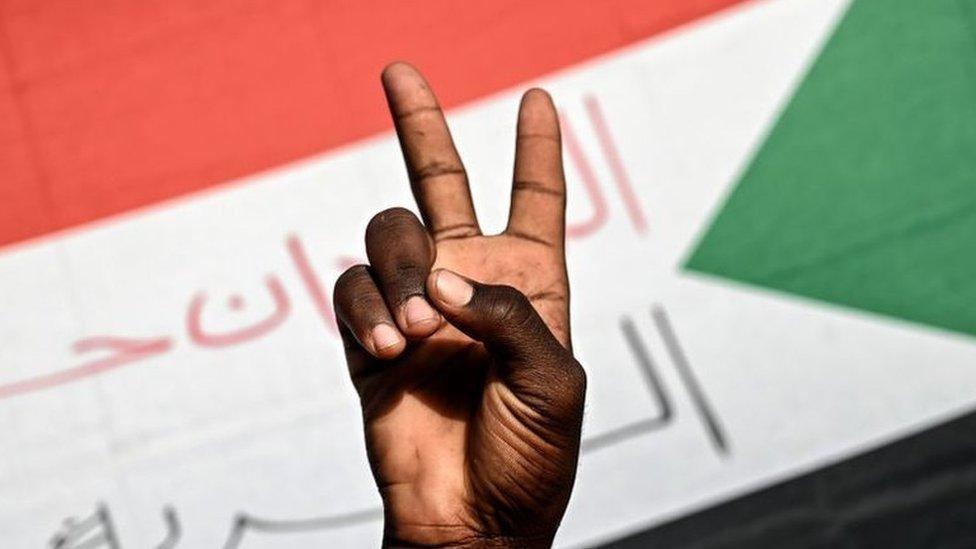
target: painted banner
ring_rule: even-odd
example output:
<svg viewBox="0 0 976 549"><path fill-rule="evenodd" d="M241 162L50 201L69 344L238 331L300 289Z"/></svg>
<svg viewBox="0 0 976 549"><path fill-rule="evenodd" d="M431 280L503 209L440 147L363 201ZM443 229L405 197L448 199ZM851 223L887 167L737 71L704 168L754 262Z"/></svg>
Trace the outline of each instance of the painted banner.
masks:
<svg viewBox="0 0 976 549"><path fill-rule="evenodd" d="M382 525L379 501L365 458L357 399L348 378L331 306L331 284L347 266L362 261L364 224L379 209L414 205L377 78L382 64L402 57L423 69L445 105L485 231L501 228L507 215L516 110L521 90L540 85L551 91L560 110L569 189L568 240L575 348L590 380L579 477L557 544L562 547L594 546L801 474L967 412L976 405L975 210L976 68L972 61L974 3L954 0L718 0L493 2L476 4L288 1L89 3L12 0L0 6L0 291L0 531L7 547L365 547L379 544Z"/></svg>

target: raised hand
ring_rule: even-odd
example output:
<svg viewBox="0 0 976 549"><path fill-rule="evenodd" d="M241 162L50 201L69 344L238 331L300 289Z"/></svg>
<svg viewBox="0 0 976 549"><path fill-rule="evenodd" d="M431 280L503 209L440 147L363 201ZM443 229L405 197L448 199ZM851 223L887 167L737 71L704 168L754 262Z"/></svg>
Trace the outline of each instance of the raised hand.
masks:
<svg viewBox="0 0 976 549"><path fill-rule="evenodd" d="M369 264L352 267L336 281L335 302L352 379L361 399L369 461L384 502L386 546L433 547L473 546L549 547L568 502L575 477L586 383L585 374L571 353L568 285L564 254L565 196L558 118L548 94L536 88L523 96L518 116L516 153L509 223L502 235L483 236L477 222L465 172L435 97L420 73L400 62L384 69L382 80L398 134L412 189L424 222L405 209L395 208L374 215L365 232Z"/></svg>

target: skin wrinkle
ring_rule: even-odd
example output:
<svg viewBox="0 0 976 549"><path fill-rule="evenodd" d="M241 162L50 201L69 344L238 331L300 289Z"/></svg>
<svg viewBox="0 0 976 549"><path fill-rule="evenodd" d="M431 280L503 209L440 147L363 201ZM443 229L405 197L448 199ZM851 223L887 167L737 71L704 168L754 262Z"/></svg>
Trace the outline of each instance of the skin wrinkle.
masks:
<svg viewBox="0 0 976 549"><path fill-rule="evenodd" d="M465 239L480 235L480 231L478 227L471 223L460 223L440 228L432 232L434 241L439 242L446 240L459 239Z"/></svg>
<svg viewBox="0 0 976 549"><path fill-rule="evenodd" d="M544 183L538 181L523 179L513 181L513 191L520 192L534 192L549 195L561 199L565 197L563 192L553 189Z"/></svg>
<svg viewBox="0 0 976 549"><path fill-rule="evenodd" d="M510 229L506 231L506 235L515 238L542 245L551 248L556 248L557 246L555 243L533 235L520 231L516 231Z"/></svg>
<svg viewBox="0 0 976 549"><path fill-rule="evenodd" d="M556 142L561 144L561 136L558 134L551 134L529 133L520 133L516 135L518 140L526 140L539 139Z"/></svg>
<svg viewBox="0 0 976 549"><path fill-rule="evenodd" d="M409 297L416 295L423 295L423 287L426 276L426 271L430 269L403 259L394 266L394 273L388 285L393 289L398 290L397 293L402 294L397 301L399 305Z"/></svg>
<svg viewBox="0 0 976 549"><path fill-rule="evenodd" d="M540 291L527 296L530 301L546 301L565 302L567 298L563 295L557 292L547 291Z"/></svg>
<svg viewBox="0 0 976 549"><path fill-rule="evenodd" d="M399 112L394 115L395 122L400 123L418 115L429 114L434 114L439 116L441 112L440 106L436 105L420 106L407 111Z"/></svg>
<svg viewBox="0 0 976 549"><path fill-rule="evenodd" d="M436 161L416 169L411 175L411 181L416 184L423 185L427 185L432 180L440 177L449 176L456 176L465 179L464 184L466 184L467 173L463 167L449 161Z"/></svg>
<svg viewBox="0 0 976 549"><path fill-rule="evenodd" d="M437 230L431 231L435 237L446 232L459 229L471 229L475 232L473 232L467 236L475 236L480 233L478 231L478 227L476 224L464 222L446 226L440 227Z"/></svg>
<svg viewBox="0 0 976 549"><path fill-rule="evenodd" d="M558 448L554 445L547 443L546 438L547 433L544 429L536 430L526 426L526 415L524 411L520 413L514 411L508 406L485 406L484 411L493 415L495 420L492 424L498 426L494 429L487 429L488 433L503 441L508 447L522 456L528 464L539 470L547 469L544 465L533 463L533 457L554 454ZM505 434L515 434L520 432L527 433L531 436L516 436L515 439L524 443L522 448L518 448L516 443L508 439ZM504 428L501 432L498 428Z"/></svg>

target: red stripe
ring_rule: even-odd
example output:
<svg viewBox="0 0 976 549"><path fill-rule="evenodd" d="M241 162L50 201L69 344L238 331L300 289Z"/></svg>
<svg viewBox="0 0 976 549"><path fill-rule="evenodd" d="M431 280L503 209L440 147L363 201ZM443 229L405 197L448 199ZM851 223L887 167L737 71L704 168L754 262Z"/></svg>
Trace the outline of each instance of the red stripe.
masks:
<svg viewBox="0 0 976 549"><path fill-rule="evenodd" d="M6 0L0 3L0 245L23 240L171 198L335 147L383 131L389 126L378 82L378 70L391 59L412 60L428 75L446 107L451 107L569 65L698 18L743 0L566 0L467 2L448 1L406 2L292 0L160 0L133 2L66 0Z"/></svg>

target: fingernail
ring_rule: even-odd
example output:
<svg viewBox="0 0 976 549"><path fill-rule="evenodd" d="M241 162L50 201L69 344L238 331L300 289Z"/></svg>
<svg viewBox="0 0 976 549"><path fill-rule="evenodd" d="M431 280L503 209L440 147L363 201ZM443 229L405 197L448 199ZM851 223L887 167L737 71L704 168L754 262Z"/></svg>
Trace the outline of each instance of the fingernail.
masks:
<svg viewBox="0 0 976 549"><path fill-rule="evenodd" d="M396 329L387 324L377 324L372 330L372 338L375 351L380 351L397 345L400 341L400 336Z"/></svg>
<svg viewBox="0 0 976 549"><path fill-rule="evenodd" d="M457 307L466 305L470 300L473 294L473 288L470 283L458 275L448 270L441 270L438 273L435 283L439 298L448 304Z"/></svg>
<svg viewBox="0 0 976 549"><path fill-rule="evenodd" d="M418 325L427 324L437 320L437 314L426 301L422 296L413 296L406 301L404 312L405 319L408 325Z"/></svg>

